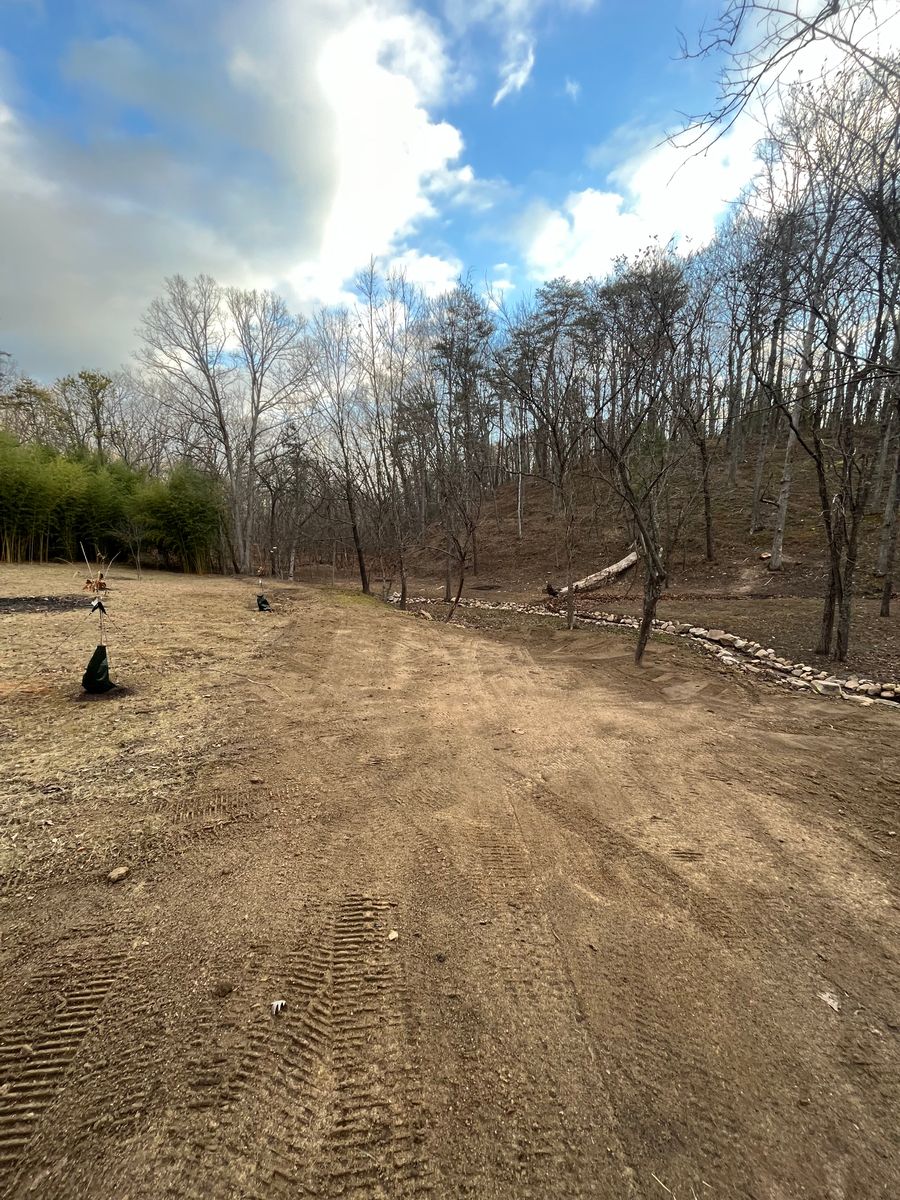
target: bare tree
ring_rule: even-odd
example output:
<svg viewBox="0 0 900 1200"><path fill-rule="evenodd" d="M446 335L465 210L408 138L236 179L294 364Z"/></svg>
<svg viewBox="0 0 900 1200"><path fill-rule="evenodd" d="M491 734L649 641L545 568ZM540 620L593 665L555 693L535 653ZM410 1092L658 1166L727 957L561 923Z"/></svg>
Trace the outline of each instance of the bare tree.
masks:
<svg viewBox="0 0 900 1200"><path fill-rule="evenodd" d="M412 482L415 470L414 440L408 427L414 393L415 348L416 330L421 320L420 299L401 274L393 273L382 279L372 263L356 282L361 300L357 354L360 373L366 384L365 413L366 449L359 455L360 473L365 482L376 517L376 527L382 558L395 560L400 579L400 608L406 609L408 586L408 553L415 527L415 501Z"/></svg>
<svg viewBox="0 0 900 1200"><path fill-rule="evenodd" d="M96 370L83 370L74 375L70 375L57 380L53 388L54 416L66 445L82 451L92 451L102 463L106 456L106 442L111 430L111 406L114 390L112 378Z"/></svg>
<svg viewBox="0 0 900 1200"><path fill-rule="evenodd" d="M895 170L886 172L883 145L874 134L872 96L879 100L874 111L886 123L887 143L897 146L897 104L884 106L879 85L867 75L842 72L824 92L795 88L777 131L776 146L787 174L803 181L803 188L793 188L802 222L810 234L796 272L797 308L805 314L797 386L791 405L769 380L759 380L788 421L788 448L796 444L807 452L815 469L830 566L818 651L844 660L848 652L853 592L859 540L877 457L862 430L883 394L883 381L893 377L893 358L888 352L900 285L900 261L890 228L877 215L890 202L884 191L900 162L895 153ZM779 510L772 553L780 552L786 503Z"/></svg>
<svg viewBox="0 0 900 1200"><path fill-rule="evenodd" d="M317 313L312 324L312 358L309 385L322 430L318 450L333 462L340 477L363 593L370 593L370 581L362 535L359 508L360 483L355 454L355 430L359 417L360 393L351 314L345 309Z"/></svg>
<svg viewBox="0 0 900 1200"><path fill-rule="evenodd" d="M288 416L307 371L302 321L289 313L283 300L272 293L222 288L209 276L200 276L190 282L178 275L166 280L165 294L152 303L141 321L142 360L149 370L167 380L166 395L176 415L197 425L227 481L230 507L231 555L235 571L251 570L255 464L261 439Z"/></svg>
<svg viewBox="0 0 900 1200"><path fill-rule="evenodd" d="M506 312L506 344L496 356L496 369L540 430L548 450L535 465L536 472L552 486L563 535L568 628L574 628L575 602L573 563L578 512L578 489L580 458L591 421L586 413L583 383L584 362L577 338L585 307L584 289L565 280L556 280L539 289L534 306L522 306L512 319Z"/></svg>
<svg viewBox="0 0 900 1200"><path fill-rule="evenodd" d="M797 58L812 45L825 43L831 48L837 63L849 62L859 72L876 80L883 95L888 95L900 85L900 64L882 49L884 28L900 16L885 0L822 0L811 4L804 0L725 0L716 19L701 30L695 47L682 38L682 53L685 58L725 56L719 76L719 94L710 111L692 117L676 139L702 150L724 134L753 102L762 104L782 82Z"/></svg>
<svg viewBox="0 0 900 1200"><path fill-rule="evenodd" d="M477 574L477 533L486 489L489 485L492 456L489 442L493 418L493 397L488 376L494 322L483 300L477 296L469 284L459 284L454 290L433 303L425 321L425 361L422 372L434 421L433 455L432 468L437 485L441 520L448 547L445 598L451 605L446 619L450 621L461 597L469 555ZM451 570L456 569L456 592L451 594Z"/></svg>
<svg viewBox="0 0 900 1200"><path fill-rule="evenodd" d="M634 659L641 664L660 597L668 577L667 558L674 541L674 527L664 538L662 516L669 479L682 453L672 436L672 392L677 380L679 355L694 330L699 313L687 310L688 290L682 266L666 251L653 247L632 263L621 262L613 279L603 287L598 297L604 306L608 331L607 352L616 363L615 375L608 369L607 378L618 381L594 419L595 434L612 468L607 480L625 504L644 571L644 591L642 615Z"/></svg>

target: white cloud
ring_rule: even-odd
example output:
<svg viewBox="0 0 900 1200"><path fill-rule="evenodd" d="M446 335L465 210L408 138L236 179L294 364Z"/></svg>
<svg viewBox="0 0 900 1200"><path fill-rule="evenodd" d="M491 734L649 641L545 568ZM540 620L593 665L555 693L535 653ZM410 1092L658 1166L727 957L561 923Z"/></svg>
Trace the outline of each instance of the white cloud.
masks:
<svg viewBox="0 0 900 1200"><path fill-rule="evenodd" d="M578 101L581 90L581 86L580 82L571 79L567 77L564 84L564 92L574 103Z"/></svg>
<svg viewBox="0 0 900 1200"><path fill-rule="evenodd" d="M239 285L253 281L248 265L236 248L187 214L146 209L113 196L99 196L71 176L54 176L43 157L42 148L9 108L0 104L0 224L3 264L0 281L0 343L15 356L24 372L48 377L82 367L114 368L127 356L134 342L133 332L141 309L159 289L163 276L178 271L189 273L207 270Z"/></svg>
<svg viewBox="0 0 900 1200"><path fill-rule="evenodd" d="M464 163L461 167L451 166L431 172L428 179L428 195L435 205L464 208L477 213L483 213L495 207L510 192L510 185L501 178L482 178L477 176L470 165Z"/></svg>
<svg viewBox="0 0 900 1200"><path fill-rule="evenodd" d="M14 352L23 369L46 376L90 364L112 368L130 354L139 317L168 274L207 271L226 283L276 287L297 305L345 300L347 284L371 256L402 255L424 287L455 278L460 265L405 249L421 223L435 215L437 202L488 205L491 197L461 159L462 137L456 127L431 115L455 82L447 45L435 21L403 0L262 0L253 7L230 1L211 23L209 11L168 0L138 1L123 11L116 36L71 45L63 56L68 84L85 92L90 118L73 140L27 118L7 73L0 71L0 173L0 236L4 265L0 278L0 346ZM123 133L121 113L145 113L153 134Z"/></svg>
<svg viewBox="0 0 900 1200"><path fill-rule="evenodd" d="M455 285L463 272L463 264L456 258L446 259L436 255L422 253L415 249L408 249L390 257L384 265L386 269L401 272L409 283L417 286L428 296L440 295L452 289Z"/></svg>
<svg viewBox="0 0 900 1200"><path fill-rule="evenodd" d="M623 211L623 198L615 193L586 189L569 195L559 210L537 205L526 217L524 227L526 234L525 259L532 276L542 280L564 275L574 279L604 273L619 254L630 254L639 249L645 240L646 232L642 222L635 215Z"/></svg>
<svg viewBox="0 0 900 1200"><path fill-rule="evenodd" d="M498 67L499 85L493 99L494 106L522 89L528 81L534 67L536 51L536 28L542 13L556 9L585 12L594 7L596 0L444 0L443 6L445 17L455 33L461 35L479 26L485 28L498 40L501 50L501 59Z"/></svg>
<svg viewBox="0 0 900 1200"><path fill-rule="evenodd" d="M535 62L534 43L524 34L518 33L511 36L508 43L506 61L502 64L500 72L501 84L493 99L493 106L498 105L508 96L521 90L529 79Z"/></svg>
<svg viewBox="0 0 900 1200"><path fill-rule="evenodd" d="M667 142L635 155L610 172L609 179L619 185L627 198L629 207L648 227L661 236L679 235L697 244L704 244L714 236L716 220L757 173L756 145L764 130L750 117L740 122L705 153L695 155Z"/></svg>
<svg viewBox="0 0 900 1200"><path fill-rule="evenodd" d="M499 312L504 306L507 292L515 290L516 284L508 278L487 279L482 291L482 295L487 304Z"/></svg>
<svg viewBox="0 0 900 1200"><path fill-rule="evenodd" d="M656 237L665 243L674 238L683 251L704 245L714 237L717 220L756 172L755 144L760 130L743 122L704 155L693 157L665 142L634 154L607 174L615 190L590 188L570 194L559 209L534 209L524 222L525 256L533 275L542 279L564 274L575 278L605 273L619 255L634 255Z"/></svg>
<svg viewBox="0 0 900 1200"><path fill-rule="evenodd" d="M443 0L443 8L446 18L455 30L460 31L475 25L489 25L501 30L533 26L542 11L558 9L585 13L596 5L597 0Z"/></svg>
<svg viewBox="0 0 900 1200"><path fill-rule="evenodd" d="M444 174L462 152L462 137L449 123L432 121L423 103L424 97L439 94L441 75L436 65L441 47L417 18L397 15L387 21L367 9L325 44L317 64L317 76L331 113L337 174L328 213L314 259L295 266L287 277L302 297L319 296L336 288L371 255L381 256L413 228L416 221L435 214L428 192L432 180Z"/></svg>
<svg viewBox="0 0 900 1200"><path fill-rule="evenodd" d="M605 174L605 187L572 192L558 207L533 206L519 226L523 255L533 278L544 279L563 274L576 278L606 272L619 255L633 255L655 238L665 242L674 239L682 252L704 245L713 238L718 220L759 170L755 147L765 131L761 118L761 101L754 102L717 141L701 154L665 141L663 131L633 121L614 131L603 143L587 150L587 165ZM855 21L854 37L870 37L869 47L877 43L882 52L900 43L900 23L895 0L874 0L873 8ZM846 55L832 44L820 39L796 56L780 76L782 86L802 78L811 81L840 65ZM777 96L767 99L773 116L777 109ZM753 31L748 28L747 39L752 41Z"/></svg>

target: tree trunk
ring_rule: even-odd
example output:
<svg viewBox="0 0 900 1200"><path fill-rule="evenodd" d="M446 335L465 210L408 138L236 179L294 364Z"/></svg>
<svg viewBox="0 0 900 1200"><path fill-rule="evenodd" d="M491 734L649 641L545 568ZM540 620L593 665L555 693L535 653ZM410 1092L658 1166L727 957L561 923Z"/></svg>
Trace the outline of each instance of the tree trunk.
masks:
<svg viewBox="0 0 900 1200"><path fill-rule="evenodd" d="M761 440L758 450L751 513L750 534L755 533L760 527L760 510L762 491L762 481L765 465L769 434L774 429L777 443L777 424L774 398L781 395L781 384L783 368L783 354L780 360L778 355L786 304L783 300L773 327L770 347L766 365L764 391L769 403L761 432Z"/></svg>
<svg viewBox="0 0 900 1200"><path fill-rule="evenodd" d="M891 614L890 609L893 586L894 564L896 549L896 526L895 535L889 548L886 571L883 583L880 611L880 617L889 618Z"/></svg>
<svg viewBox="0 0 900 1200"><path fill-rule="evenodd" d="M783 544L793 473L793 453L797 441L796 426L800 418L801 406L799 399L793 403L791 410L791 420L785 452L773 537L771 556L768 562L768 569L773 572L782 570L783 554Z"/></svg>
<svg viewBox="0 0 900 1200"><path fill-rule="evenodd" d="M810 314L805 332L801 356L800 372L796 387L795 399L790 409L790 425L787 442L771 554L768 564L769 571L778 571L782 569L783 544L793 472L793 454L797 441L797 429L800 423L810 370L815 324L815 316Z"/></svg>
<svg viewBox="0 0 900 1200"><path fill-rule="evenodd" d="M838 662L844 663L848 652L851 616L853 573L852 568L845 577L842 593L842 599L838 614L836 640L835 657Z"/></svg>
<svg viewBox="0 0 900 1200"><path fill-rule="evenodd" d="M521 459L521 445L519 451L520 457L518 470L517 493L517 532L518 540L521 541L522 537L523 515L523 479Z"/></svg>
<svg viewBox="0 0 900 1200"><path fill-rule="evenodd" d="M445 619L445 623L449 623L453 616L459 604L464 584L465 570L464 558L459 564L459 569L458 584L455 596L452 601L451 607Z"/></svg>
<svg viewBox="0 0 900 1200"><path fill-rule="evenodd" d="M636 551L632 551L623 559L612 565L571 584L571 588L574 593L586 592L595 590L611 579L615 578L635 565L639 559ZM569 585L559 591L556 598L560 600L567 600L569 593Z"/></svg>
<svg viewBox="0 0 900 1200"><path fill-rule="evenodd" d="M698 443L699 454L701 462L706 551L706 561L711 562L715 561L713 533L711 495L709 480L709 457L705 441L701 438Z"/></svg>
<svg viewBox="0 0 900 1200"><path fill-rule="evenodd" d="M346 496L351 525L352 536L357 557L362 590L364 594L370 594L370 582L363 549L358 527L356 507L352 489L349 484L346 488Z"/></svg>
<svg viewBox="0 0 900 1200"><path fill-rule="evenodd" d="M898 509L900 505L900 434L898 434L897 451L889 485L888 494L884 510L875 576L882 577L889 573L888 561L893 558L893 547L895 540Z"/></svg>
<svg viewBox="0 0 900 1200"><path fill-rule="evenodd" d="M252 456L248 464L245 505L243 516L244 527L243 544L247 565L245 570L252 570L254 521L254 510L255 490L253 486L253 461ZM257 568L261 570L265 557L260 553L257 557Z"/></svg>
<svg viewBox="0 0 900 1200"><path fill-rule="evenodd" d="M900 485L897 480L897 476L900 471L900 451L898 451L898 472L895 472L894 479L895 488L889 536L886 548L884 562L884 578L881 601L880 616L886 618L890 616L890 607L893 583L898 530L898 511L900 511Z"/></svg>
<svg viewBox="0 0 900 1200"><path fill-rule="evenodd" d="M893 462L893 456L892 452L895 445L900 449L900 429L894 429L895 410L891 407L886 418L883 418L880 427L880 445L870 497L871 501L871 511L878 511L881 501L884 477L889 459Z"/></svg>
<svg viewBox="0 0 900 1200"><path fill-rule="evenodd" d="M751 339L747 390L735 399L731 427L729 433L729 451L728 482L731 487L737 487L737 469L742 456L745 433L744 424L744 414L752 410L752 398L754 394L753 383L756 365L756 345ZM734 388L740 388L743 371L743 360L744 352L742 347L738 362L738 367L734 383Z"/></svg>
<svg viewBox="0 0 900 1200"><path fill-rule="evenodd" d="M839 662L844 662L848 653L851 619L853 590L858 557L859 536L868 500L868 485L864 483L853 507L850 532L847 542L844 571L841 586L836 651L836 657Z"/></svg>
<svg viewBox="0 0 900 1200"><path fill-rule="evenodd" d="M575 625L575 602L576 592L572 575L572 550L567 536L567 555L566 586L564 590L566 594L566 604L567 626L568 630L573 630Z"/></svg>
<svg viewBox="0 0 900 1200"><path fill-rule="evenodd" d="M241 569L239 561L238 554L233 541L227 520L222 520L220 527L220 536L221 547L220 552L223 563L229 559L231 561L233 573L237 575L241 573Z"/></svg>
<svg viewBox="0 0 900 1200"><path fill-rule="evenodd" d="M767 454L769 433L774 410L770 407L767 411L760 432L754 476L754 483L751 509L750 534L757 532L761 524L761 501L763 486L763 477Z"/></svg>
<svg viewBox="0 0 900 1200"><path fill-rule="evenodd" d="M648 562L644 591L642 616L635 653L635 664L640 666L648 643L656 613L658 601L665 583L665 576L659 576L653 569L652 564Z"/></svg>
<svg viewBox="0 0 900 1200"><path fill-rule="evenodd" d="M825 656L830 654L835 612L840 600L841 576L841 548L838 543L838 532L832 519L830 501L821 448L817 436L815 440L816 457L815 464L821 514L829 556L829 572L820 631L820 636L815 654Z"/></svg>
<svg viewBox="0 0 900 1200"><path fill-rule="evenodd" d="M732 415L732 426L729 437L728 452L727 485L732 489L737 487L737 471L742 452L743 428L741 416L737 409L737 404L735 401L735 410Z"/></svg>
<svg viewBox="0 0 900 1200"><path fill-rule="evenodd" d="M832 563L830 568L820 628L820 635L815 654L822 656L829 656L831 648L832 637L840 583L839 567Z"/></svg>

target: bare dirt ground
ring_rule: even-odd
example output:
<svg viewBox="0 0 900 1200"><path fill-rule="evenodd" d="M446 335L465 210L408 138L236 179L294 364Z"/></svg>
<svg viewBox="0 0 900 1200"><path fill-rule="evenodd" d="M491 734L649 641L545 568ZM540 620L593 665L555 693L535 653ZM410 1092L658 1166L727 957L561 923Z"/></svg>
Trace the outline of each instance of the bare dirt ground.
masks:
<svg viewBox="0 0 900 1200"><path fill-rule="evenodd" d="M110 598L112 675L131 690L104 700L77 700L80 676L94 643L92 619L77 607L1 613L0 799L5 837L0 920L0 1195L58 1200L476 1197L874 1200L900 1195L900 904L897 891L900 753L896 713L768 691L672 645L653 642L644 669L634 669L622 634L508 619L487 630L438 625L338 592L272 586L273 614L256 614L253 582L156 576L139 583L123 571ZM64 595L78 588L66 569L0 572L0 597ZM121 864L130 874L115 885L105 875Z"/></svg>

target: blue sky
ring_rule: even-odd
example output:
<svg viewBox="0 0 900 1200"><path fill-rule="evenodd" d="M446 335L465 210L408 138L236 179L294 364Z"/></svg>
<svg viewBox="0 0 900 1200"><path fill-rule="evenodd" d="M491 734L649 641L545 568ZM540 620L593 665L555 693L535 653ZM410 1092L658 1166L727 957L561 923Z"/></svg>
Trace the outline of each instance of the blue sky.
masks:
<svg viewBox="0 0 900 1200"><path fill-rule="evenodd" d="M0 348L13 352L22 370L43 378L85 366L113 369L130 358L138 318L168 274L206 271L225 283L276 288L301 310L347 298L355 272L373 255L435 292L464 271L499 294L523 295L545 278L603 273L617 254L636 252L652 235L694 245L710 238L717 219L752 174L756 129L745 123L704 159L692 159L672 178L685 154L658 142L683 111L702 109L714 96L716 63L679 60L678 29L690 37L716 14L719 0L244 0L0 0Z"/></svg>

